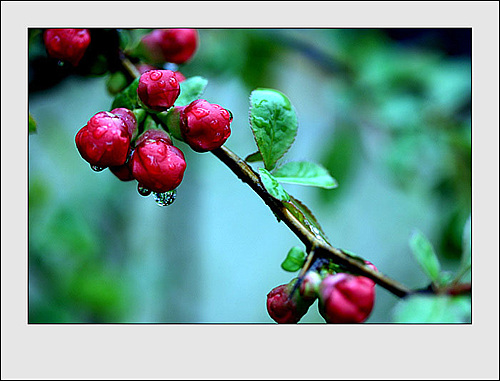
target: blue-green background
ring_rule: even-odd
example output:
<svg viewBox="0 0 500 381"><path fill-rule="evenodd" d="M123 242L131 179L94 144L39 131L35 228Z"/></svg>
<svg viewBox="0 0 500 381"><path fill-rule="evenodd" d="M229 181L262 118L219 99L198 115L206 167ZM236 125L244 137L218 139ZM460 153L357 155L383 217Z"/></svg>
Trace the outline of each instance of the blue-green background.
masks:
<svg viewBox="0 0 500 381"><path fill-rule="evenodd" d="M429 285L412 256L407 242L414 228L421 230L433 243L445 270L454 270L460 261L462 229L471 211L471 29L408 30L344 29L256 30L234 29L200 29L200 46L192 60L179 68L187 76L202 75L210 81L203 97L233 112L232 135L225 145L242 157L257 150L248 124L249 92L258 87L276 88L287 95L298 113L299 129L296 141L284 160L311 160L325 165L340 184L332 191L285 184L287 191L308 205L322 225L333 244L370 260L385 274L415 289ZM289 248L301 244L256 195L213 155L193 153L185 143L176 143L186 155L187 169L174 205L159 208L151 197L140 197L133 182L121 182L108 171L94 173L75 148L74 135L96 112L109 109L113 98L106 90L107 75L70 75L49 86L35 88L32 61L46 57L35 36L30 44L30 73L29 112L37 122L37 131L29 136L29 323L271 323L266 310L266 293L295 276L279 268ZM368 323L392 322L392 310L399 299L377 285L377 301ZM301 322L323 323L315 303Z"/></svg>

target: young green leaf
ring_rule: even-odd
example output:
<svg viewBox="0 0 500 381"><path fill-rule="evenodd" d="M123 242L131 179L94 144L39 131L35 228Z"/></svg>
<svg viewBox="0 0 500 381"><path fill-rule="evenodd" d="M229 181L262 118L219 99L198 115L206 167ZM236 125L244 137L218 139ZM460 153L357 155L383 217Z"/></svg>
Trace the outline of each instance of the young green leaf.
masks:
<svg viewBox="0 0 500 381"><path fill-rule="evenodd" d="M301 269L306 259L306 254L303 250L298 247L292 247L289 251L285 259L281 265L282 269L289 272L295 272Z"/></svg>
<svg viewBox="0 0 500 381"><path fill-rule="evenodd" d="M272 174L282 183L287 183L319 187L329 189L336 188L338 185L336 181L328 172L325 168L318 164L306 161L296 161L287 163L273 171Z"/></svg>
<svg viewBox="0 0 500 381"><path fill-rule="evenodd" d="M175 100L174 106L184 106L188 105L195 100L200 98L204 91L208 83L208 80L200 76L195 76L180 82L180 94L176 101Z"/></svg>
<svg viewBox="0 0 500 381"><path fill-rule="evenodd" d="M259 168L260 177L263 184L267 191L275 198L281 201L285 201L286 202L290 200L290 196L288 194L281 185L267 170L263 168Z"/></svg>
<svg viewBox="0 0 500 381"><path fill-rule="evenodd" d="M37 125L36 127L36 122L30 113L29 114L29 128L28 130L29 134L36 133Z"/></svg>
<svg viewBox="0 0 500 381"><path fill-rule="evenodd" d="M250 123L253 134L260 153L261 153L265 168L268 170L274 169L278 160L287 152L293 143L296 135L298 126L296 113L289 99L282 93L276 90L270 89L257 89L252 92L250 98Z"/></svg>
<svg viewBox="0 0 500 381"><path fill-rule="evenodd" d="M393 311L393 320L398 323L471 323L471 301L470 296L429 295L415 295L400 300Z"/></svg>
<svg viewBox="0 0 500 381"><path fill-rule="evenodd" d="M409 244L414 256L426 275L434 282L438 282L440 275L440 264L436 254L435 253L431 243L429 241L421 232L415 231L410 239Z"/></svg>
<svg viewBox="0 0 500 381"><path fill-rule="evenodd" d="M263 161L261 153L258 150L257 152L250 154L245 158L245 161L250 162L256 162Z"/></svg>
<svg viewBox="0 0 500 381"><path fill-rule="evenodd" d="M139 82L139 78L136 78L133 82L115 97L111 107L111 109L123 107L128 109L133 110L138 107L138 102L137 89Z"/></svg>

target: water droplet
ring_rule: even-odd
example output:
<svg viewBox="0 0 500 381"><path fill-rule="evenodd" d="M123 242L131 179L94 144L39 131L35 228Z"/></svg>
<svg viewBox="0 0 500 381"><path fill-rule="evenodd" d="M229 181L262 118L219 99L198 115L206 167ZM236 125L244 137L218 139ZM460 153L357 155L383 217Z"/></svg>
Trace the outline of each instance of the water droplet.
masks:
<svg viewBox="0 0 500 381"><path fill-rule="evenodd" d="M159 80L162 76L162 74L161 72L156 70L153 70L149 72L149 76L151 80L155 81Z"/></svg>
<svg viewBox="0 0 500 381"><path fill-rule="evenodd" d="M150 195L152 191L139 184L138 185L137 190L140 195L145 197Z"/></svg>
<svg viewBox="0 0 500 381"><path fill-rule="evenodd" d="M60 59L57 63L59 67L60 66L61 67L65 65L66 64L62 61Z"/></svg>
<svg viewBox="0 0 500 381"><path fill-rule="evenodd" d="M106 168L104 167L97 166L95 165L91 165L91 169L96 172L100 172L104 170Z"/></svg>
<svg viewBox="0 0 500 381"><path fill-rule="evenodd" d="M172 204L175 201L177 192L174 188L174 190L168 192L160 193L153 192L154 198L156 203L160 206L168 206Z"/></svg>
<svg viewBox="0 0 500 381"><path fill-rule="evenodd" d="M169 82L172 87L176 87L178 84L178 83L177 79L173 76L169 79Z"/></svg>

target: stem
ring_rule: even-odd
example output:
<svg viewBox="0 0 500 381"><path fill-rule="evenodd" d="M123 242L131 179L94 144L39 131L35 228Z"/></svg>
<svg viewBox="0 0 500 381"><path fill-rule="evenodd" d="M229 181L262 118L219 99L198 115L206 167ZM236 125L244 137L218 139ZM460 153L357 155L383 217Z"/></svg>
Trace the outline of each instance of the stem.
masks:
<svg viewBox="0 0 500 381"><path fill-rule="evenodd" d="M320 257L329 258L346 269L354 273L368 277L378 284L397 296L402 297L406 296L411 293L411 290L394 280L364 265L358 260L351 257L340 250L320 240L307 229L302 224L285 206L282 202L272 197L267 191L261 182L257 173L242 159L224 146L211 152L226 165L244 182L250 186L269 207L279 219L285 223L290 229L304 244L309 252L314 247L314 254Z"/></svg>

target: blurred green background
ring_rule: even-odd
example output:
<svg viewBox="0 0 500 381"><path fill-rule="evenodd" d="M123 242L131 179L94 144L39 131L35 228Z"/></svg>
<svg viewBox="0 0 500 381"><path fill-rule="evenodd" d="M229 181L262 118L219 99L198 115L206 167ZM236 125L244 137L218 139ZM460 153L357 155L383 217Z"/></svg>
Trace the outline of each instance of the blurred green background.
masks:
<svg viewBox="0 0 500 381"><path fill-rule="evenodd" d="M249 93L257 87L276 88L287 95L297 110L299 126L296 142L285 158L289 160L311 160L325 165L340 184L336 190L325 190L289 185L286 190L311 208L334 245L353 252L373 262L383 273L414 289L429 285L412 256L407 242L414 228L421 230L432 242L446 271L459 267L463 227L471 211L471 29L199 29L200 45L195 57L179 69L185 76L202 75L210 81L203 97L233 112L232 135L225 145L243 158L257 149L248 124ZM151 197L140 197L133 182L121 182L108 171L94 173L77 152L74 140L77 131L98 111L109 110L113 97L106 91L107 75L105 65L78 70L56 65L46 58L39 30L29 30L29 112L36 122L36 132L29 134L29 323L272 323L266 311L266 294L277 285L289 282L294 275L279 268L289 249L301 243L252 191L210 153L197 154L181 141L176 144L186 155L187 169L173 206L159 208ZM390 323L398 298L378 286L376 303L368 323ZM323 323L315 303L303 319L304 323ZM93 42L106 41L105 30L93 31Z"/></svg>

